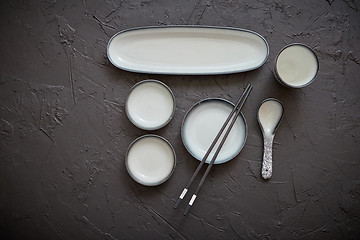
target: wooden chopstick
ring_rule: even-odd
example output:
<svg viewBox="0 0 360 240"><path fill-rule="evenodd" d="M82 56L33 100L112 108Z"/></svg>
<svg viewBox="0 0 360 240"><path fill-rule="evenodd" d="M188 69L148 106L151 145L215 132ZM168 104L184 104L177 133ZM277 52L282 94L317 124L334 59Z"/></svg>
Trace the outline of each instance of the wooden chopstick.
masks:
<svg viewBox="0 0 360 240"><path fill-rule="evenodd" d="M232 128L236 121L237 117L240 113L241 109L245 102L253 87L249 84L244 91L238 101L229 115L210 146L199 165L179 197L174 207L176 209L186 194L189 188L198 174L201 168L205 164L206 160L221 136L235 112L235 115L217 149L210 163L199 184L188 205L184 213L185 216L195 200L196 197L211 168L214 163L216 158L225 142L225 141L229 134Z"/></svg>

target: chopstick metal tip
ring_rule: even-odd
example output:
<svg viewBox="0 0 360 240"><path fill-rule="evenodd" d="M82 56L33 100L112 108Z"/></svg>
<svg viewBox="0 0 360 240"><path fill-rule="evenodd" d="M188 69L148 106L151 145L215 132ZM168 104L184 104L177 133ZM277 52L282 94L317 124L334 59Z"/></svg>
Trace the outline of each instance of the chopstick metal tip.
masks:
<svg viewBox="0 0 360 240"><path fill-rule="evenodd" d="M184 212L184 216L186 216L194 202L197 196L197 195L194 194L189 202L189 203Z"/></svg>
<svg viewBox="0 0 360 240"><path fill-rule="evenodd" d="M182 199L183 199L186 194L188 190L189 189L185 188L184 189L178 199L175 205L174 204L174 209L176 209L180 203Z"/></svg>

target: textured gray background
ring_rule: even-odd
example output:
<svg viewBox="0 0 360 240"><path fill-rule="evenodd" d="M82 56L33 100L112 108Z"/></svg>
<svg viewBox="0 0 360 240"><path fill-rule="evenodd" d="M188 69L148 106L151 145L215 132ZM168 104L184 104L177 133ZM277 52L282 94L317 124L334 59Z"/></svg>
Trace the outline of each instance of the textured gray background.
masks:
<svg viewBox="0 0 360 240"><path fill-rule="evenodd" d="M360 2L356 0L282 1L249 0L239 1L164 1L147 0L141 1L0 1L0 46L1 56L0 73L0 239L182 239L291 239L360 239L360 81ZM226 26L250 29L263 35L270 44L270 57L263 67L247 73L212 76L179 76L136 74L117 69L110 64L106 56L106 46L110 37L118 31L134 26L185 24ZM199 163L191 157L181 143L180 126L185 112L196 102L208 97L222 97L234 102L248 82L255 86L243 110L249 126L248 140L242 152L232 161L213 168L188 216L182 216L188 197L176 211L172 208L181 190ZM131 86L147 77L161 80L172 89L176 97L177 109L173 120L163 129L152 132L168 139L176 150L178 161L175 172L167 182L157 187L144 187L133 181L126 172L124 158L127 147L135 138L149 132L136 129L124 115L124 102ZM312 85L300 90L286 89L275 81L272 71L276 54L284 45L295 42L305 43L312 47L319 57L320 71L316 80ZM256 110L261 101L268 97L276 97L284 103L285 116L275 138L274 155L274 173L270 181L262 181L260 174L262 151L262 136L256 120Z"/></svg>

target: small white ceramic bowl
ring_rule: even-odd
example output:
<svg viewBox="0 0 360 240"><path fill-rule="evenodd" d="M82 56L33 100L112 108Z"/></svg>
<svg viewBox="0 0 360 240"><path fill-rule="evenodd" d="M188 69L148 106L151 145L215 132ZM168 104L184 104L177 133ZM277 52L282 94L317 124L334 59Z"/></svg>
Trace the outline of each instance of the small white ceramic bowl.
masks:
<svg viewBox="0 0 360 240"><path fill-rule="evenodd" d="M175 168L176 164L176 157L175 152L173 148L169 142L164 138L160 136L156 135L149 134L140 137L133 141L129 147L126 156L125 162L126 168L131 177L137 182L143 185L148 186L155 186L161 184L167 180L172 174Z"/></svg>
<svg viewBox="0 0 360 240"><path fill-rule="evenodd" d="M282 85L293 88L301 88L307 86L313 82L319 70L319 62L317 57L315 53L311 48L306 45L299 43L295 43L286 46L280 51L276 58L276 61L274 69L274 74L276 78Z"/></svg>
<svg viewBox="0 0 360 240"><path fill-rule="evenodd" d="M147 130L155 130L159 129L169 123L173 116L176 108L175 102L175 98L172 92L168 86L161 82L156 80L148 79L150 80L144 80L134 85L131 89L126 101L125 108L127 116L132 123L136 126L142 129Z"/></svg>

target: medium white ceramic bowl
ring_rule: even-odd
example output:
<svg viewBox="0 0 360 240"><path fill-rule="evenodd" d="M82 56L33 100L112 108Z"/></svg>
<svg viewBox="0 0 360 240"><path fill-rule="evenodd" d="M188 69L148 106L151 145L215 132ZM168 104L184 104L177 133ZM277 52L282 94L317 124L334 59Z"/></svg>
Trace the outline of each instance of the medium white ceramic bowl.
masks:
<svg viewBox="0 0 360 240"><path fill-rule="evenodd" d="M197 103L191 107L184 117L181 129L181 135L183 143L186 148L191 155L198 160L201 161L223 124L234 107L232 103L224 99L218 98L208 98ZM247 137L247 124L244 117L241 113L238 117L232 129L221 150L214 163L214 164L218 164L226 162L234 158L238 154L239 154L245 144ZM209 163L215 152L220 141L219 140L210 154L205 163Z"/></svg>

